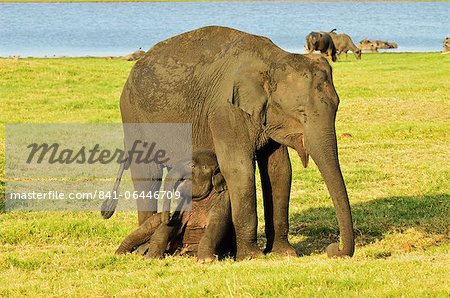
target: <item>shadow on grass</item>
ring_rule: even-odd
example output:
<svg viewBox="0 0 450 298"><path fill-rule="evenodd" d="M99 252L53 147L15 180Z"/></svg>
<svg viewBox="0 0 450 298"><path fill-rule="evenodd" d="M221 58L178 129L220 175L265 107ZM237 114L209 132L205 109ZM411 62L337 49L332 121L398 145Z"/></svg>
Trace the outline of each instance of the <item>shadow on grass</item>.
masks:
<svg viewBox="0 0 450 298"><path fill-rule="evenodd" d="M444 235L450 242L450 194L437 194L433 195L390 197L352 205L352 213L354 222L357 246L363 246L384 238L388 232L400 232L412 228L429 235ZM334 208L330 207L321 207L319 208L311 208L301 213L291 214L290 219L290 235L303 235L306 239L297 243L293 243L299 256L324 252L327 245L338 240L339 231ZM4 194L0 194L0 214L4 206ZM259 238L264 239L263 232Z"/></svg>
<svg viewBox="0 0 450 298"><path fill-rule="evenodd" d="M417 196L408 197L404 196L379 199L359 204L352 204L352 212L355 225L356 242L358 246L366 245L377 240L381 240L387 232L396 231L403 231L409 228L414 228L427 234L450 235L450 194L445 194ZM319 208L311 208L304 212L290 215L291 234L299 234L308 238L294 245L299 255L309 255L313 253L320 253L324 251L327 245L338 240L339 233L334 208Z"/></svg>

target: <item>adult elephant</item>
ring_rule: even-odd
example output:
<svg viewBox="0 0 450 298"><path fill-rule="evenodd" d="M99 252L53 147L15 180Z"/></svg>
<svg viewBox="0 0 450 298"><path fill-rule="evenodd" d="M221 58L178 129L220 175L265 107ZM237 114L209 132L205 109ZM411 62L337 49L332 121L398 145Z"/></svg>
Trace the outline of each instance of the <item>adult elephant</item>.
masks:
<svg viewBox="0 0 450 298"><path fill-rule="evenodd" d="M336 210L343 247L336 243L330 245L327 249L328 256L352 256L354 251L354 234L350 207L346 189L339 165L335 128L335 119L339 98L333 85L331 68L326 59L314 56L309 57L284 51L266 38L223 27L212 26L202 28L179 35L159 43L149 50L134 66L124 87L120 102L123 123L156 123L181 122L192 123L193 150L201 148L212 149L216 153L220 168L228 186L232 211L232 219L236 234L238 260L260 254L256 242L257 226L255 182L255 158L261 173L268 244L266 250L281 253L296 253L288 242L288 207L291 182L291 166L286 146L296 149L306 168L309 154L318 166L328 188ZM142 165L131 165L134 186L136 191L146 191L159 188L162 175L162 168ZM139 223L143 223L155 209L156 201L138 200ZM142 182L143 175L154 183Z"/></svg>

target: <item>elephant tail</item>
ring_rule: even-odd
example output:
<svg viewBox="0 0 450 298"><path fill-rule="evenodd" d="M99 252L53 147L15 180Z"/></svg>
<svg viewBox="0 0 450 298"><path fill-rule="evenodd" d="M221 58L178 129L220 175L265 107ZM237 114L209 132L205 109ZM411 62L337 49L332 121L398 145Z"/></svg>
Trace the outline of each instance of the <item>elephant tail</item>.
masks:
<svg viewBox="0 0 450 298"><path fill-rule="evenodd" d="M121 180L125 169L129 167L129 159L128 155L126 155L124 160L123 161L120 165L111 196L104 201L103 202L101 208L101 214L104 219L109 219L114 213L117 206L118 200L119 198L118 193Z"/></svg>

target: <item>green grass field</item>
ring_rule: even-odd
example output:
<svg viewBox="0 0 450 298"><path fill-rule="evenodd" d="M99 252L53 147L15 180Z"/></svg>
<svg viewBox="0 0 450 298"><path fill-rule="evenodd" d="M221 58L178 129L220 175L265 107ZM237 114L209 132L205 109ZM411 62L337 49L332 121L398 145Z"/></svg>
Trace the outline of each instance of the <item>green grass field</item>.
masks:
<svg viewBox="0 0 450 298"><path fill-rule="evenodd" d="M124 0L71 0L0 0L0 3L67 3L88 2L184 2L184 0ZM194 0L190 2L205 2L209 0L207 0ZM445 0L441 0L439 1L443 1Z"/></svg>
<svg viewBox="0 0 450 298"><path fill-rule="evenodd" d="M0 0L0 3L4 2L7 3L53 3L57 2L59 3L82 2L213 2L208 0L193 0L189 1L179 0ZM449 0L401 0L399 1L408 2L448 2ZM304 0L304 2L328 2L331 0ZM384 0L384 2L392 2L396 0ZM228 1L222 0L215 0L218 2L226 2ZM289 1L287 0L280 0L283 1ZM339 1L335 0L333 1Z"/></svg>
<svg viewBox="0 0 450 298"><path fill-rule="evenodd" d="M0 0L0 3L68 3L75 2L73 3L80 2L229 2L225 0L217 0L213 1L205 0L193 0L189 1L181 0ZM399 1L408 2L448 2L449 0L401 0ZM330 0L304 0L304 2L329 2ZM383 0L383 2L393 2L397 0ZM337 2L339 0L331 0ZM280 0L283 1L290 1L288 0ZM267 1L269 0L262 0Z"/></svg>
<svg viewBox="0 0 450 298"><path fill-rule="evenodd" d="M114 251L123 238L135 228L137 220L135 212L120 212L105 222L97 212L13 212L0 214L0 297L45 296L103 297L108 296L211 296L340 296L434 296L449 297L450 290L450 56L437 53L401 53L395 54L366 54L361 61L355 61L353 57L334 64L334 81L341 99L337 120L337 129L341 163L352 205L357 237L357 251L352 259L327 259L323 251L327 244L335 240L338 232L332 203L317 169L312 162L306 170L301 167L297 156L291 152L294 177L290 209L290 239L301 256L297 258L286 258L269 255L255 260L236 262L228 260L203 266L188 258L168 258L164 260L145 260L136 255L114 256ZM63 58L59 59L0 59L0 123L83 122L120 122L118 103L121 90L133 63L117 59L109 61L103 58ZM0 157L2 188L4 190L4 125L0 132ZM260 243L264 247L262 202L258 199Z"/></svg>

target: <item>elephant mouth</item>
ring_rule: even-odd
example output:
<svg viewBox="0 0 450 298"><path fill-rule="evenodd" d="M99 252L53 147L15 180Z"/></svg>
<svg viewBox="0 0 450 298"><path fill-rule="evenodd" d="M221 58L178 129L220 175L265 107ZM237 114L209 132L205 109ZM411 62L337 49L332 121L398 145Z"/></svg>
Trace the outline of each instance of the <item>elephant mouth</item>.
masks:
<svg viewBox="0 0 450 298"><path fill-rule="evenodd" d="M307 168L309 161L309 154L306 149L305 140L304 136L302 133L300 136L300 140L298 148L295 148L300 157L301 160L304 168Z"/></svg>
<svg viewBox="0 0 450 298"><path fill-rule="evenodd" d="M200 189L193 187L193 182L191 178L183 178L185 179L180 179L175 186L175 190L179 192L180 196L181 197L185 198L189 198L193 201L199 201L204 199L208 196L211 191L211 187L202 188Z"/></svg>
<svg viewBox="0 0 450 298"><path fill-rule="evenodd" d="M282 138L271 137L274 139L274 140L291 148L295 150L298 154L299 155L302 162L303 167L305 168L308 166L309 158L309 154L306 149L305 139L303 133L294 133L296 134L291 134Z"/></svg>

